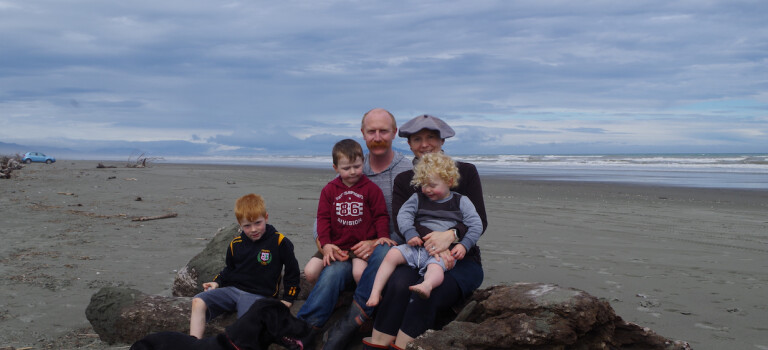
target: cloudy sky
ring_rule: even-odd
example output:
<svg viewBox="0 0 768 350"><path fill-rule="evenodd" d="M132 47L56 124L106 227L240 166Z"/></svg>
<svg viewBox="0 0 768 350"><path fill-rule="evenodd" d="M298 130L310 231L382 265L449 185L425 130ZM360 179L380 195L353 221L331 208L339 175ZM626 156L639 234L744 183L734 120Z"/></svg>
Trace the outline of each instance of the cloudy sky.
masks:
<svg viewBox="0 0 768 350"><path fill-rule="evenodd" d="M358 138L361 114L375 106L392 110L400 123L425 112L441 117L456 129L458 135L446 143L446 149L453 154L506 153L768 152L768 1L742 1L482 1L212 1L0 0L0 143L44 149L118 153L136 149L153 155L284 154L328 153L333 142L346 137Z"/></svg>

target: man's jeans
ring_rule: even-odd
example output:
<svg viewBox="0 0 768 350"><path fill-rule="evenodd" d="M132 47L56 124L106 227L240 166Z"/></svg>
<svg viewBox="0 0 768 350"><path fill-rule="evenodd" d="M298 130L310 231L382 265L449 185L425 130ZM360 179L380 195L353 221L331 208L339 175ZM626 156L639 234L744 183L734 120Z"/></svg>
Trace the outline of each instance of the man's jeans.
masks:
<svg viewBox="0 0 768 350"><path fill-rule="evenodd" d="M340 294L345 288L347 284L353 281L351 261L336 261L323 269L315 285L307 299L297 314L298 318L303 320L315 327L322 328L332 315ZM390 247L386 245L381 245L376 247L368 260L368 265L364 271L355 292L354 299L363 309L366 315L370 316L373 310L365 304L369 298L377 270Z"/></svg>

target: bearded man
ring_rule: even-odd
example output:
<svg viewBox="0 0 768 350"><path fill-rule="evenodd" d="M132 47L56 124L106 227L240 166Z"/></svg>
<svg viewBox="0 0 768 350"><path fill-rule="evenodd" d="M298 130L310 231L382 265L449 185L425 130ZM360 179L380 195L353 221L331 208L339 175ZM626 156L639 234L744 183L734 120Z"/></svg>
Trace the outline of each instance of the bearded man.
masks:
<svg viewBox="0 0 768 350"><path fill-rule="evenodd" d="M364 159L363 172L368 178L380 187L385 197L386 205L390 219L390 238L399 244L405 243L395 230L395 218L392 212L392 194L394 179L402 172L412 169L412 162L401 153L392 148L392 143L397 135L397 127L395 118L387 109L375 108L364 114L361 124L361 131L369 152ZM376 240L361 241L350 249L356 256L367 260L368 264L361 277L355 290L354 300L344 317L331 327L325 336L324 349L342 349L363 323L371 318L374 309L366 305L379 266L390 247L386 245L376 245ZM339 295L352 279L350 264L331 264L323 269L310 295L296 316L313 326L314 331L302 340L307 348L312 348L312 341L331 316Z"/></svg>

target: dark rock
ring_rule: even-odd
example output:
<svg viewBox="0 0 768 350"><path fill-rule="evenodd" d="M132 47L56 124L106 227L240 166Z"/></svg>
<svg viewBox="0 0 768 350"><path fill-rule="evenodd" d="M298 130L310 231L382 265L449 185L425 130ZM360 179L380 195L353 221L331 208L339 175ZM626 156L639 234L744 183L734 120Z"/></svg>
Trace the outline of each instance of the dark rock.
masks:
<svg viewBox="0 0 768 350"><path fill-rule="evenodd" d="M191 303L191 298L185 297L166 297L154 295L148 295L134 289L117 287L105 287L92 296L91 300L86 310L86 316L101 340L110 344L119 343L132 343L148 334L163 331L175 331L189 333L189 319ZM206 335L209 336L223 332L224 327L234 321L235 317L234 314L224 317L220 317L207 324Z"/></svg>
<svg viewBox="0 0 768 350"><path fill-rule="evenodd" d="M440 330L431 330L416 339L408 348L417 349L590 349L691 349L686 342L669 340L647 329L624 321L615 314L609 303L576 289L564 288L551 284L519 283L512 285L495 286L476 291L469 302L453 321Z"/></svg>
<svg viewBox="0 0 768 350"><path fill-rule="evenodd" d="M678 350L691 349L687 342L670 340L635 324L626 322L616 315L607 301L601 300L582 291L549 284L520 283L512 285L500 285L476 291L470 300L452 321L440 330L429 330L409 345L408 349L537 349L541 350L570 349L651 349ZM108 343L131 343L150 333L167 330L188 333L190 298L151 296L129 288L106 287L93 296L86 312L87 317L102 340ZM205 335L212 335L223 331L225 326L234 322L234 315L213 320L208 326ZM328 324L333 324L350 302L348 298L339 303L340 307ZM360 349L360 334L350 342L348 349ZM299 301L291 308L293 315L297 312L303 302Z"/></svg>
<svg viewBox="0 0 768 350"><path fill-rule="evenodd" d="M219 229L213 238L200 253L193 257L185 267L179 270L173 284L172 292L174 296L192 297L197 294L203 291L202 287L202 283L212 281L215 276L220 272L225 265L225 256L228 244L235 237L239 235L239 225L234 224Z"/></svg>
<svg viewBox="0 0 768 350"><path fill-rule="evenodd" d="M202 283L210 281L221 271L225 264L225 254L230 240L239 235L239 225L234 224L220 229L202 251L190 260L188 264L178 272L173 282L172 293L174 297L150 296L136 290L125 288L103 288L93 296L86 312L88 319L102 340L111 343L131 343L150 333L166 330L188 333L191 298L202 291ZM327 324L332 325L351 304L354 290L350 288L341 295L336 310ZM302 273L301 280L301 292L291 309L293 314L297 313L312 288ZM234 316L223 319L218 318L206 327L206 333L216 334L225 326L234 321ZM282 286L278 295L282 295Z"/></svg>
<svg viewBox="0 0 768 350"><path fill-rule="evenodd" d="M518 283L513 285L503 285L477 290L464 306L442 312L437 317L436 330L429 330L409 345L409 349L586 349L691 349L686 342L670 340L635 324L625 322L616 314L607 301L599 299L583 291L550 284ZM203 251L194 257L176 276L173 286L173 297L151 296L129 288L103 288L93 296L85 314L101 339L109 343L131 343L150 333L167 330L188 333L191 297L202 291L201 283L209 281L223 268L225 252L231 239L239 234L239 226L235 224L219 230ZM351 289L341 296L336 310L326 326L333 325L345 312L353 300ZM224 326L234 322L234 314L228 317L215 319L206 329L206 334L212 335L221 332ZM312 289L302 274L301 294L290 310L295 315ZM350 342L349 349L360 349L360 333Z"/></svg>

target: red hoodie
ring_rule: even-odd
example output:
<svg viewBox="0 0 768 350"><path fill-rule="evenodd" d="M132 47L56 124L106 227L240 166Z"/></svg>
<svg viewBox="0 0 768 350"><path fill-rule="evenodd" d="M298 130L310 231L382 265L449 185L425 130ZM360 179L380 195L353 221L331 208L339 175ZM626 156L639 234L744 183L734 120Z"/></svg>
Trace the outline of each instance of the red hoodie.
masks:
<svg viewBox="0 0 768 350"><path fill-rule="evenodd" d="M383 193L378 186L363 175L357 183L351 187L346 186L338 176L326 185L321 192L317 215L317 231L321 247L329 243L337 245L341 250L348 250L354 245L361 241L379 238L389 238L389 218Z"/></svg>

